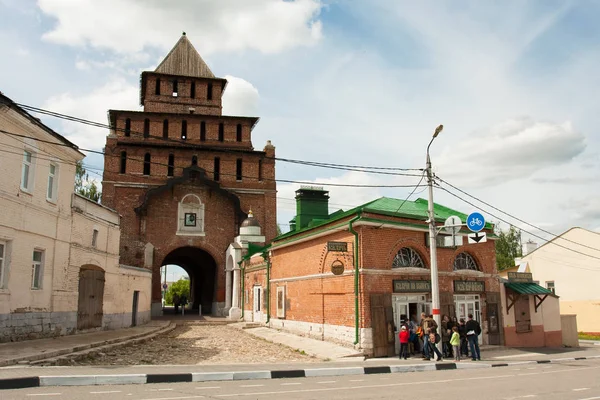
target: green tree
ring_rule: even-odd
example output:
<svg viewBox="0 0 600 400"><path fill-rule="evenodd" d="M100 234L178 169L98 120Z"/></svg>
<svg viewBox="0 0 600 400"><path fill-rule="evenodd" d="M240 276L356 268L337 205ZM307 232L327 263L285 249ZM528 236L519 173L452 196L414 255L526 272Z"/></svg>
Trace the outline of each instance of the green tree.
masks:
<svg viewBox="0 0 600 400"><path fill-rule="evenodd" d="M173 305L173 298L174 294L178 294L180 298L184 295L190 301L190 283L189 279L184 278L180 278L177 282L175 282L169 286L165 295L165 304L169 305Z"/></svg>
<svg viewBox="0 0 600 400"><path fill-rule="evenodd" d="M283 235L282 234L282 230L280 225L278 223L277 226L277 236Z"/></svg>
<svg viewBox="0 0 600 400"><path fill-rule="evenodd" d="M97 186L95 180L90 181L86 170L80 160L76 164L75 188L75 192L96 202L99 202L101 196L101 192L99 191Z"/></svg>
<svg viewBox="0 0 600 400"><path fill-rule="evenodd" d="M515 258L522 257L521 231L511 225L508 231L503 231L498 228L496 232L499 238L496 242L495 248L496 250L496 258L498 269L499 271L507 269L515 266Z"/></svg>

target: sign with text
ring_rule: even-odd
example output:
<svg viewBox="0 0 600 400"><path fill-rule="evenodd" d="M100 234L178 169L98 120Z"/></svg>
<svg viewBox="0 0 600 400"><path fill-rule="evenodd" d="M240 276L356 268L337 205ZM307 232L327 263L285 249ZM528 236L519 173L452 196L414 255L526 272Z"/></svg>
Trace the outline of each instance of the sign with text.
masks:
<svg viewBox="0 0 600 400"><path fill-rule="evenodd" d="M480 293L485 292L485 282L479 281L468 281L454 280L454 293Z"/></svg>
<svg viewBox="0 0 600 400"><path fill-rule="evenodd" d="M327 243L327 249L328 251L339 252L347 252L347 243L345 242L340 242L330 241L328 242Z"/></svg>
<svg viewBox="0 0 600 400"><path fill-rule="evenodd" d="M427 280L393 280L393 293L416 292L431 292L431 281Z"/></svg>
<svg viewBox="0 0 600 400"><path fill-rule="evenodd" d="M533 280L532 273L509 272L508 272L508 278L509 282L522 283L528 283L533 282Z"/></svg>

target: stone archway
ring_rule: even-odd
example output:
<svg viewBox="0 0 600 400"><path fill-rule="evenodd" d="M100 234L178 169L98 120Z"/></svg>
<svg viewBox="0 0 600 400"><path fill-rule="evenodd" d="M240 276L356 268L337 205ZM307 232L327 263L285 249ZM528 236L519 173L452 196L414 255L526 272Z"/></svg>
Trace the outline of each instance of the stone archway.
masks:
<svg viewBox="0 0 600 400"><path fill-rule="evenodd" d="M186 271L190 279L190 299L187 299L193 310L197 310L201 307L202 314L204 315L213 313L216 308L215 290L217 274L216 273L216 263L213 257L206 251L196 247L180 247L170 252L162 262L162 266L171 264L179 266ZM160 280L156 284L160 285Z"/></svg>

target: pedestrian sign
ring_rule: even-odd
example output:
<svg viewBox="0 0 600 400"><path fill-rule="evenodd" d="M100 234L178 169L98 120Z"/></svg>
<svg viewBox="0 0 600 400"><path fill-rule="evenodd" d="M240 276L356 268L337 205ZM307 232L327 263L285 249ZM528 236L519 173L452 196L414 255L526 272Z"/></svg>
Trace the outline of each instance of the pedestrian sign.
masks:
<svg viewBox="0 0 600 400"><path fill-rule="evenodd" d="M485 220L482 214L478 212L474 212L468 215L466 222L468 229L472 231L473 232L478 232L482 230L484 228L485 224Z"/></svg>

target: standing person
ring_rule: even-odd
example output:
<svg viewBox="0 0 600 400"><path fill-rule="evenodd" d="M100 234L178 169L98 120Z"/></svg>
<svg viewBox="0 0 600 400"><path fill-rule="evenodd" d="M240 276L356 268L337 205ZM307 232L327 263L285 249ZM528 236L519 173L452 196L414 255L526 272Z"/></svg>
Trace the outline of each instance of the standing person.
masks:
<svg viewBox="0 0 600 400"><path fill-rule="evenodd" d="M472 361L481 361L480 352L478 341L478 337L481 333L481 329L480 325L477 321L473 319L473 314L468 314L468 320L466 324L466 331L467 339L470 345Z"/></svg>
<svg viewBox="0 0 600 400"><path fill-rule="evenodd" d="M173 302L175 310L175 314L179 313L178 312L179 305L180 303L180 299L179 294L175 293L173 296Z"/></svg>
<svg viewBox="0 0 600 400"><path fill-rule="evenodd" d="M460 361L460 352L459 348L460 342L460 337L457 326L453 326L452 329L452 335L450 339L450 344L452 347L455 361Z"/></svg>
<svg viewBox="0 0 600 400"><path fill-rule="evenodd" d="M450 338L452 334L452 324L450 319L447 315L443 315L441 323L442 345L442 352L445 357L450 357L451 353Z"/></svg>
<svg viewBox="0 0 600 400"><path fill-rule="evenodd" d="M466 357L468 357L468 342L467 340L465 320L461 318L458 326L458 330L460 337L461 342L460 345L460 353Z"/></svg>
<svg viewBox="0 0 600 400"><path fill-rule="evenodd" d="M410 334L405 325L404 327L404 324L401 328L399 335L400 345L400 350L399 357L400 359L404 358L404 360L406 360L408 355L408 346L409 338Z"/></svg>
<svg viewBox="0 0 600 400"><path fill-rule="evenodd" d="M436 328L430 328L429 341L429 353L431 357L430 359L433 359L433 354L437 355L437 357L436 361L443 361L443 359L442 355L436 345L440 342L440 336L437 332Z"/></svg>

